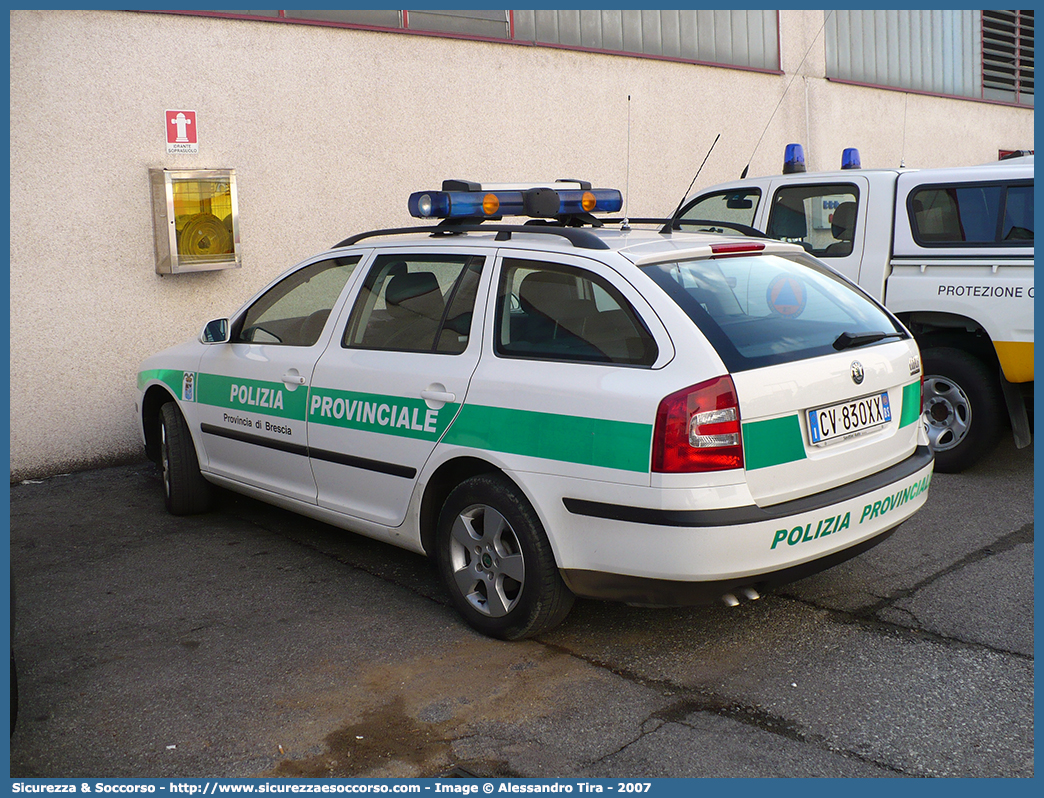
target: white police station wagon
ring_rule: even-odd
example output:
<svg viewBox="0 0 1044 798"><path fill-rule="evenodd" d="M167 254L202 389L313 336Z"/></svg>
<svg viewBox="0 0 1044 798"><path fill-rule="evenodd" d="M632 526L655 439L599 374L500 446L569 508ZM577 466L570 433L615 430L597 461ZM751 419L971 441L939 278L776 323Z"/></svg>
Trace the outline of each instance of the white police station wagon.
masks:
<svg viewBox="0 0 1044 798"><path fill-rule="evenodd" d="M921 368L918 349L907 330L877 302L798 246L768 239L677 231L677 221L649 229L596 221L593 212L621 210L621 194L573 180L531 185L446 182L441 190L411 195L410 213L439 225L358 234L281 275L232 317L208 322L199 338L149 358L140 369L138 410L147 453L162 466L167 508L176 515L206 510L212 483L432 557L456 608L476 630L507 640L535 635L562 621L577 595L645 605L683 605L723 599L729 604L845 560L883 540L925 503L933 463L921 417ZM532 217L527 224L502 224L512 215Z"/></svg>

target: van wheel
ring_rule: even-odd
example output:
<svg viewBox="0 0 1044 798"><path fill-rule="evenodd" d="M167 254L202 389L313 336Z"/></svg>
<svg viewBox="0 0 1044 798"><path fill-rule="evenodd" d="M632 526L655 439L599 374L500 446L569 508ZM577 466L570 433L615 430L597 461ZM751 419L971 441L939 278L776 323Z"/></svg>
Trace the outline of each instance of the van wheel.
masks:
<svg viewBox="0 0 1044 798"><path fill-rule="evenodd" d="M466 479L450 493L440 514L436 539L436 558L440 574L454 605L468 623L479 632L496 638L512 640L535 636L554 627L565 618L575 599L562 580L551 548L538 517L526 498L502 476L485 474Z"/></svg>
<svg viewBox="0 0 1044 798"><path fill-rule="evenodd" d="M1004 405L997 378L981 360L960 349L941 347L923 350L924 374L924 418L931 447L935 454L935 470L946 473L955 473L967 469L990 451L999 440Z"/></svg>
<svg viewBox="0 0 1044 798"><path fill-rule="evenodd" d="M204 512L210 508L212 500L212 487L201 475L196 452L187 423L174 402L168 402L160 408L160 464L164 488L166 509L173 515L186 515Z"/></svg>

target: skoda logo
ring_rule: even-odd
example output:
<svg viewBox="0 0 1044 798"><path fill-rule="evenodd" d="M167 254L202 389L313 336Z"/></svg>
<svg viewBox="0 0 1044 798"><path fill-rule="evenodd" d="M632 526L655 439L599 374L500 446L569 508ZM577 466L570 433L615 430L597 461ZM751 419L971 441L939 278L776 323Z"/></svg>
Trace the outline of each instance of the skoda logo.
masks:
<svg viewBox="0 0 1044 798"><path fill-rule="evenodd" d="M854 383L858 385L862 383L864 379L864 371L862 365L857 361L853 361L851 367L851 375Z"/></svg>

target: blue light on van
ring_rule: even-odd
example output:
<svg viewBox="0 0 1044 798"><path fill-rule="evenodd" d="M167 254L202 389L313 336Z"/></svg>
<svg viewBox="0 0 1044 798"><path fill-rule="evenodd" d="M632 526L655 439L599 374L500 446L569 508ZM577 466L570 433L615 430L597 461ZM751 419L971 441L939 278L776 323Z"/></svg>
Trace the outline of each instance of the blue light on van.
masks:
<svg viewBox="0 0 1044 798"><path fill-rule="evenodd" d="M783 174L800 173L806 171L804 151L802 145L797 143L791 143L786 146L783 170Z"/></svg>
<svg viewBox="0 0 1044 798"><path fill-rule="evenodd" d="M860 169L861 165L860 156L857 148L845 148L842 155L841 169Z"/></svg>

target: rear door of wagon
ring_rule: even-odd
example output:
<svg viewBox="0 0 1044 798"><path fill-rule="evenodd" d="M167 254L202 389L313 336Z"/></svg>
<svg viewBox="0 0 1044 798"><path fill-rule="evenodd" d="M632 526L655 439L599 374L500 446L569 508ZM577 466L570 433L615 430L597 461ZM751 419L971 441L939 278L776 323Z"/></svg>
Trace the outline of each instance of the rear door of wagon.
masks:
<svg viewBox="0 0 1044 798"><path fill-rule="evenodd" d="M879 471L912 455L917 446L920 405L920 366L917 348L909 334L887 311L829 268L802 253L776 254L741 252L724 256L648 264L645 271L681 306L718 352L735 385L740 414L746 482L756 503L766 506L818 493Z"/></svg>

